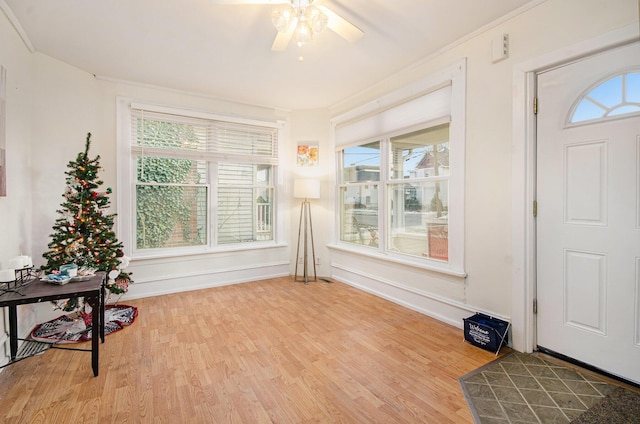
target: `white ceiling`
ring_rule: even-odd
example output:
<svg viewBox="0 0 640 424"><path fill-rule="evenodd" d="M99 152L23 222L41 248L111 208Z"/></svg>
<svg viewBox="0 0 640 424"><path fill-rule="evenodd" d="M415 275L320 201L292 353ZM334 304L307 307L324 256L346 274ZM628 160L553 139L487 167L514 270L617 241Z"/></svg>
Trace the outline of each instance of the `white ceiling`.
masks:
<svg viewBox="0 0 640 424"><path fill-rule="evenodd" d="M331 106L363 90L381 80L502 17L538 0L323 0L322 4L329 7L364 31L365 36L355 43L349 43L330 30L323 31L308 45L300 49L292 42L285 52L273 52L270 48L276 33L271 21L272 5L222 5L213 0L0 0L6 3L35 50L99 76L186 91L253 104L290 109L308 109Z"/></svg>

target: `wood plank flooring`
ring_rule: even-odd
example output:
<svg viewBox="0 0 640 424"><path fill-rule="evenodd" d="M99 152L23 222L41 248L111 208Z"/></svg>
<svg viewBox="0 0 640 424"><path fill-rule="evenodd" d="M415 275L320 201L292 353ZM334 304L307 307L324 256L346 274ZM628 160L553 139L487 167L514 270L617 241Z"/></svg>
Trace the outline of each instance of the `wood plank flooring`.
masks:
<svg viewBox="0 0 640 424"><path fill-rule="evenodd" d="M139 307L139 315L133 325L109 336L100 347L100 375L93 378L89 353L51 349L43 354L7 367L0 375L0 422L5 423L432 423L473 423L472 418L456 378L495 359L494 355L465 343L461 330L341 283L296 283L289 277L124 302Z"/></svg>

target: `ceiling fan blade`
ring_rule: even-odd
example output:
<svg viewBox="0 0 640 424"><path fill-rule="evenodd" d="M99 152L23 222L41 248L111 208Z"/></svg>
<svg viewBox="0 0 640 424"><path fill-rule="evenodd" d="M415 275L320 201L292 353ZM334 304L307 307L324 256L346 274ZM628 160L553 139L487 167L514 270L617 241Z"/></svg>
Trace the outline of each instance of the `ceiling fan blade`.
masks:
<svg viewBox="0 0 640 424"><path fill-rule="evenodd" d="M287 4L291 2L287 0L210 0L213 4L226 5L235 5L256 4L260 5L267 4Z"/></svg>
<svg viewBox="0 0 640 424"><path fill-rule="evenodd" d="M278 32L272 45L271 51L285 51L294 33L294 31L297 25L298 19L294 18L289 25L288 29L286 31Z"/></svg>
<svg viewBox="0 0 640 424"><path fill-rule="evenodd" d="M317 6L328 18L327 26L332 30L350 42L354 42L360 39L364 34L364 32L354 25L336 13L324 6Z"/></svg>

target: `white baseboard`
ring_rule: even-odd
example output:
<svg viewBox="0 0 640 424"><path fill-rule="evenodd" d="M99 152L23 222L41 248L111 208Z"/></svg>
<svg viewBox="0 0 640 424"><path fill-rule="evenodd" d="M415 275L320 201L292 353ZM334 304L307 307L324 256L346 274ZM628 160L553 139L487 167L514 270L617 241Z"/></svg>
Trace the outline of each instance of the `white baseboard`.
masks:
<svg viewBox="0 0 640 424"><path fill-rule="evenodd" d="M277 262L279 263L261 264L260 266L231 268L207 272L185 273L166 275L154 278L138 279L134 278L134 283L130 285L129 292L120 299L121 302L126 300L156 296L223 286L272 278L284 277L290 275L289 262Z"/></svg>
<svg viewBox="0 0 640 424"><path fill-rule="evenodd" d="M403 285L403 284L364 273L359 270L346 267L332 265L332 278L336 280L380 297L461 329L463 328L463 319L477 312L483 313L507 321L511 318L489 311L482 310L473 306Z"/></svg>

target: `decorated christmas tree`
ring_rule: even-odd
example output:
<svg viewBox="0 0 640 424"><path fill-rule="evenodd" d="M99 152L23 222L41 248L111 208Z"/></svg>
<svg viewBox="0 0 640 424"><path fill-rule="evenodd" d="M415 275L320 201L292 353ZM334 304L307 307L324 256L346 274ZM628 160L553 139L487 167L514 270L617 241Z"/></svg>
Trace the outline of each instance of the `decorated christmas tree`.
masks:
<svg viewBox="0 0 640 424"><path fill-rule="evenodd" d="M48 262L42 269L48 273L56 273L63 264L77 264L79 274L90 274L98 270L114 275L113 270L118 271L115 278L108 281L107 288L111 293L122 294L126 292L131 281L130 274L122 270L128 265L128 259L124 255L122 243L118 241L113 229L115 215L105 212L110 204L109 195L113 191L109 188L104 191L98 191L103 183L98 177L100 155L91 160L88 155L92 135L88 132L84 152L79 153L75 161L70 161L67 166L70 170L65 172L67 186L63 195L62 209L56 210L59 215L53 227L52 241L48 244L49 250L42 255ZM80 306L77 299L70 299L62 308L68 311L73 310Z"/></svg>

